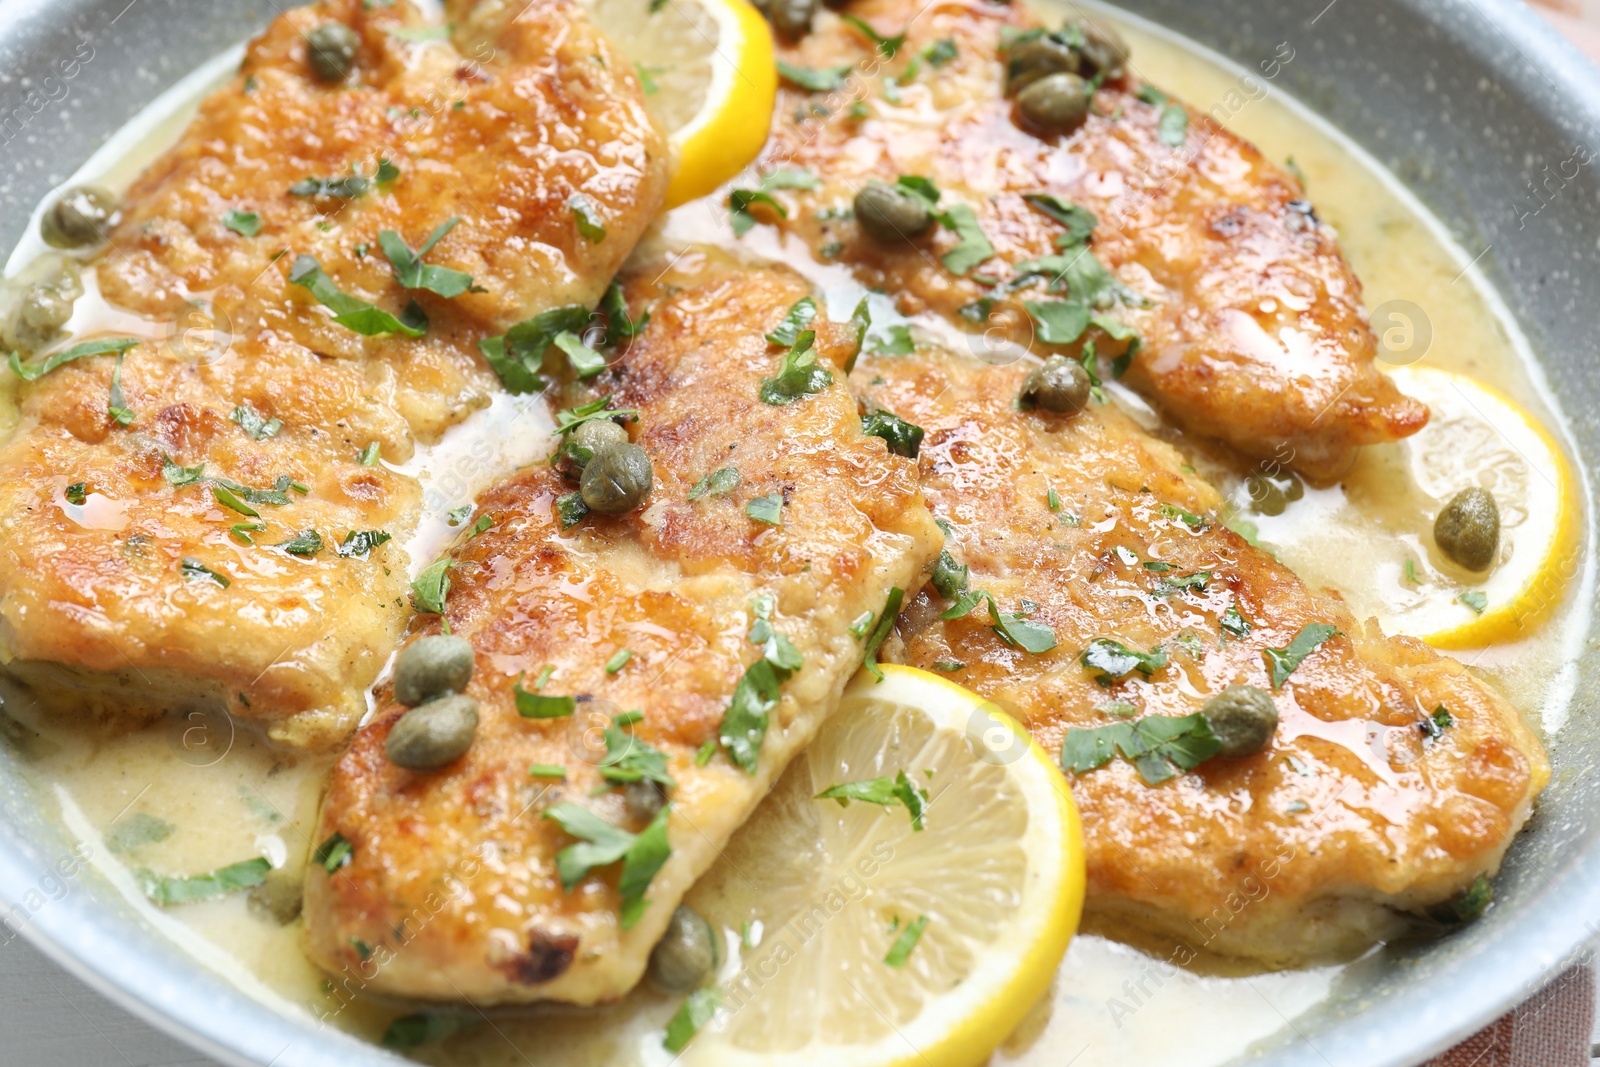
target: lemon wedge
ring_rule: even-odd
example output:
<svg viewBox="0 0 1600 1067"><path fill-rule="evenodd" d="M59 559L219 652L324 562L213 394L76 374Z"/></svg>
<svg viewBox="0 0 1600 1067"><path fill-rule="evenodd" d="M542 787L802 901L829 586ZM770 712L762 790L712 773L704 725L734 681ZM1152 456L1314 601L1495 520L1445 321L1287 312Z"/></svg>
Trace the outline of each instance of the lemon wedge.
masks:
<svg viewBox="0 0 1600 1067"><path fill-rule="evenodd" d="M741 171L763 147L769 130L778 83L772 34L765 18L744 0L590 0L586 5L595 24L635 66L651 116L668 137L674 157L674 173L666 196L669 209L708 193Z"/></svg>
<svg viewBox="0 0 1600 1067"><path fill-rule="evenodd" d="M1509 397L1464 375L1435 368L1407 367L1392 372L1398 387L1430 406L1430 424L1398 447L1416 497L1419 532L1410 571L1389 576L1401 590L1380 620L1386 632L1410 634L1444 649L1477 647L1521 638L1558 603L1578 568L1579 503L1574 475L1561 449L1548 430ZM1471 486L1483 487L1495 497L1501 524L1499 551L1494 565L1485 573L1468 572L1441 553L1432 538L1432 520L1457 492Z"/></svg>
<svg viewBox="0 0 1600 1067"><path fill-rule="evenodd" d="M684 1064L858 1067L969 1067L984 1060L1013 1030L1047 989L1079 920L1086 878L1080 824L1062 773L1017 724L975 694L925 671L885 665L882 683L862 672L847 690L837 713L730 843L718 865L699 882L686 902L727 932L732 952L715 991L701 994L703 1022L681 1049ZM817 799L824 789L873 780L927 797L920 831L913 826L913 804Z"/></svg>

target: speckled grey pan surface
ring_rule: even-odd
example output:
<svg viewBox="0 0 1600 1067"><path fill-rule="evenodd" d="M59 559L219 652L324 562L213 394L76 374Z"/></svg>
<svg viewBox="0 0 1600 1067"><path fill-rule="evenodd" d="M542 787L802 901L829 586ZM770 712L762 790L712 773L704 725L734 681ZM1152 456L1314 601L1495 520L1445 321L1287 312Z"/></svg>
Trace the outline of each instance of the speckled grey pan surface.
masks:
<svg viewBox="0 0 1600 1067"><path fill-rule="evenodd" d="M1122 5L1250 65L1287 40L1297 51L1276 85L1312 105L1390 167L1436 212L1483 265L1526 331L1568 416L1586 472L1600 466L1600 349L1594 322L1600 307L1600 183L1592 161L1570 178L1550 178L1582 147L1593 161L1600 146L1600 73L1521 4L1505 0L1128 0ZM1250 1062L1341 1067L1408 1067L1459 1040L1527 995L1600 932L1600 816L1600 673L1600 657L1584 662L1573 716L1552 748L1555 776L1535 819L1511 850L1494 909L1471 929L1434 945L1388 950L1346 988L1256 1052ZM204 60L262 26L278 9L269 0L0 0L0 245L11 248L34 205L143 105ZM140 921L87 867L62 880L55 872L74 844L45 814L50 806L0 754L0 897L14 926L95 987L227 1063L333 1067L400 1062L386 1053L334 1031L295 1024L201 967Z"/></svg>

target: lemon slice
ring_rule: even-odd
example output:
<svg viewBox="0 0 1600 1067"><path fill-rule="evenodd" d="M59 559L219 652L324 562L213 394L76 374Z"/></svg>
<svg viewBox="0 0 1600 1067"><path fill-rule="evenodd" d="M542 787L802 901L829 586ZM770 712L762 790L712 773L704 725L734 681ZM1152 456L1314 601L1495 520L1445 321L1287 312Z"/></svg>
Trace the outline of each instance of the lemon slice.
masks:
<svg viewBox="0 0 1600 1067"><path fill-rule="evenodd" d="M687 903L729 932L733 958L722 968L717 1010L683 1049L683 1063L696 1065L969 1067L982 1061L1009 1035L1048 987L1080 918L1085 876L1080 824L1062 773L1017 724L975 694L925 671L886 665L881 684L863 672L847 689L840 709L691 893ZM846 807L815 795L835 785L900 775L928 795L923 832L915 831L908 808L853 801Z"/></svg>
<svg viewBox="0 0 1600 1067"><path fill-rule="evenodd" d="M711 192L745 167L765 144L775 102L777 79L773 40L767 21L745 0L588 0L586 5L595 24L635 66L645 93L645 105L660 128L668 134L674 157L674 173L666 196L669 209Z"/></svg>
<svg viewBox="0 0 1600 1067"><path fill-rule="evenodd" d="M1503 393L1460 374L1438 369L1410 367L1392 372L1400 389L1430 406L1430 424L1399 446L1413 490L1418 531L1412 572L1389 576L1401 590L1380 620L1387 632L1415 635L1442 649L1476 647L1520 638L1558 603L1578 567L1578 500L1575 479L1559 445L1542 425ZM1497 562L1485 573L1468 572L1442 554L1432 539L1432 518L1458 491L1478 485L1494 495L1502 524Z"/></svg>

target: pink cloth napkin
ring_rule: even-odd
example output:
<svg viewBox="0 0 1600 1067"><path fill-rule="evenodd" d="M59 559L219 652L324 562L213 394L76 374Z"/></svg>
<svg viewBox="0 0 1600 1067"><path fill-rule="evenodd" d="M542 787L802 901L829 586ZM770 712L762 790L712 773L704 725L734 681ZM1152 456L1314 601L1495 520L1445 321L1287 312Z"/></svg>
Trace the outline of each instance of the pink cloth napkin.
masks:
<svg viewBox="0 0 1600 1067"><path fill-rule="evenodd" d="M1443 1055L1429 1061L1423 1067L1591 1067L1591 1040L1595 1017L1595 975L1587 963L1567 971L1525 1003Z"/></svg>

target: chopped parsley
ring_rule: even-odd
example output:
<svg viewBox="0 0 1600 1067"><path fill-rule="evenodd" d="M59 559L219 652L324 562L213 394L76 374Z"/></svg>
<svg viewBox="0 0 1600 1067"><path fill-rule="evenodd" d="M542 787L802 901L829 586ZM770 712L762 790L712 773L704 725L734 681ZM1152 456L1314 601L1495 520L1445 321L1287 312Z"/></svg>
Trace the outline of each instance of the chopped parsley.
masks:
<svg viewBox="0 0 1600 1067"><path fill-rule="evenodd" d="M1404 561L1403 572L1403 577L1406 582L1415 585L1420 584L1421 580L1416 571L1414 560L1409 557Z"/></svg>
<svg viewBox="0 0 1600 1067"><path fill-rule="evenodd" d="M1025 301L1024 306L1035 323L1037 340L1047 344L1069 344L1078 339L1089 326L1090 312L1087 306L1077 301Z"/></svg>
<svg viewBox="0 0 1600 1067"><path fill-rule="evenodd" d="M1104 686L1128 676L1136 670L1147 676L1167 666L1167 654L1159 644L1147 653L1139 652L1109 638L1096 638L1090 641L1080 658L1084 667L1095 673L1099 682Z"/></svg>
<svg viewBox="0 0 1600 1067"><path fill-rule="evenodd" d="M592 244L598 244L604 241L606 236L606 229L597 208L587 196L580 193L570 197L566 203L573 215L578 232L587 241Z"/></svg>
<svg viewBox="0 0 1600 1067"><path fill-rule="evenodd" d="M750 211L750 207L755 204L761 204L767 206L781 218L788 218L787 208L768 192L764 190L735 189L730 192L727 203L730 213L729 220L736 237L741 237L759 221Z"/></svg>
<svg viewBox="0 0 1600 1067"><path fill-rule="evenodd" d="M1235 637L1242 637L1251 633L1252 623L1240 613L1237 602L1228 607L1219 618L1219 625L1221 630Z"/></svg>
<svg viewBox="0 0 1600 1067"><path fill-rule="evenodd" d="M390 264L397 282L406 289L425 289L445 298L453 298L472 289L472 277L466 273L449 268L422 263L422 258L462 220L458 217L451 217L435 228L420 248L413 252L396 231L380 230L378 237L379 244Z"/></svg>
<svg viewBox="0 0 1600 1067"><path fill-rule="evenodd" d="M252 523L235 523L230 526L230 533L245 544L254 544L251 534L265 532L268 526L263 522L256 522Z"/></svg>
<svg viewBox="0 0 1600 1067"><path fill-rule="evenodd" d="M556 413L556 435L566 435L586 421L608 419L636 419L637 413L636 409L612 409L608 407L612 397L608 395L593 402L569 409L562 409Z"/></svg>
<svg viewBox="0 0 1600 1067"><path fill-rule="evenodd" d="M879 437L885 441L891 454L909 458L916 458L925 433L923 429L900 418L890 412L879 410L862 417L862 430L865 435Z"/></svg>
<svg viewBox="0 0 1600 1067"><path fill-rule="evenodd" d="M539 391L546 383L540 372L547 349L565 335L568 340L561 350L573 361L573 369L581 379L592 377L604 369L604 360L582 343L581 334L590 322L590 311L582 305L573 304L549 309L511 327L504 336L480 340L477 345L510 393L519 394Z"/></svg>
<svg viewBox="0 0 1600 1067"><path fill-rule="evenodd" d="M895 778L884 777L834 785L817 794L814 799L833 799L846 808L851 800L887 806L898 805L905 807L909 814L914 832L920 832L925 829L923 818L928 804L928 793L909 779L902 768Z"/></svg>
<svg viewBox="0 0 1600 1067"><path fill-rule="evenodd" d="M819 178L811 172L802 168L785 168L777 169L762 176L760 183L761 188L769 190L774 189L794 189L809 190L818 188L821 183Z"/></svg>
<svg viewBox="0 0 1600 1067"><path fill-rule="evenodd" d="M603 734L607 751L606 755L597 766L600 775L608 781L623 784L648 780L669 789L676 787L676 783L667 772L667 756L644 741L625 731L620 723L606 727Z"/></svg>
<svg viewBox="0 0 1600 1067"><path fill-rule="evenodd" d="M753 498L746 505L746 513L752 520L779 527L782 523L781 517L784 500L781 493L776 492Z"/></svg>
<svg viewBox="0 0 1600 1067"><path fill-rule="evenodd" d="M607 318L606 339L607 345L615 345L624 340L630 340L642 332L650 317L648 310L636 320L630 316L620 283L613 279L600 301L600 309Z"/></svg>
<svg viewBox="0 0 1600 1067"><path fill-rule="evenodd" d="M937 216L941 223L956 234L959 240L957 245L941 257L942 264L955 275L963 275L995 255L994 247L984 234L971 207L964 204L955 204Z"/></svg>
<svg viewBox="0 0 1600 1067"><path fill-rule="evenodd" d="M573 695L545 696L537 692L548 680L553 670L547 668L535 679L534 692L524 689L521 682L523 676L519 676L512 689L515 705L520 717L537 719L560 718L572 715L576 709L576 699Z"/></svg>
<svg viewBox="0 0 1600 1067"><path fill-rule="evenodd" d="M781 681L788 677L789 671L775 666L765 657L751 664L737 683L719 728L718 740L733 761L750 775L756 772L760 751L769 723L770 712L778 705Z"/></svg>
<svg viewBox="0 0 1600 1067"><path fill-rule="evenodd" d="M1457 599L1461 603L1473 610L1475 614L1481 615L1487 607L1487 595L1481 591L1470 591L1461 594Z"/></svg>
<svg viewBox="0 0 1600 1067"><path fill-rule="evenodd" d="M241 514L251 517L259 517L259 512L241 500L228 486L221 484L213 484L212 489L215 500L224 506Z"/></svg>
<svg viewBox="0 0 1600 1067"><path fill-rule="evenodd" d="M1444 705L1438 705L1430 715L1424 717L1417 725L1429 740L1436 740L1442 736L1445 730L1455 725L1454 717Z"/></svg>
<svg viewBox="0 0 1600 1067"><path fill-rule="evenodd" d="M1203 713L1180 717L1152 715L1128 722L1119 722L1093 728L1069 728L1062 744L1061 761L1063 768L1074 774L1083 774L1103 766L1117 754L1132 763L1147 785L1156 785L1194 768L1220 751L1221 746Z"/></svg>
<svg viewBox="0 0 1600 1067"><path fill-rule="evenodd" d="M385 1030L381 1040L383 1047L393 1049L409 1049L475 1030L481 1025L482 1019L460 1012L441 1010L426 1010L407 1014L394 1019Z"/></svg>
<svg viewBox="0 0 1600 1067"><path fill-rule="evenodd" d="M229 230L244 237L252 237L258 234L262 225L260 218L256 213L231 209L222 215L222 224Z"/></svg>
<svg viewBox="0 0 1600 1067"><path fill-rule="evenodd" d="M220 868L208 874L186 877L169 877L157 875L147 870L136 871L136 877L142 890L149 899L163 907L207 899L260 885L272 869L271 862L261 856Z"/></svg>
<svg viewBox="0 0 1600 1067"><path fill-rule="evenodd" d="M881 34L863 19L855 15L845 14L841 18L856 28L875 44L877 51L887 58L894 58L904 44L906 35L904 31L890 38Z"/></svg>
<svg viewBox="0 0 1600 1067"><path fill-rule="evenodd" d="M1444 902L1427 908L1426 913L1431 920L1446 925L1456 925L1470 922L1480 917L1493 901L1494 896L1493 887L1485 876L1479 875L1466 890Z"/></svg>
<svg viewBox="0 0 1600 1067"><path fill-rule="evenodd" d="M812 394L820 393L834 381L831 371L819 365L813 346L815 335L810 329L798 334L793 346L784 356L777 374L760 382L758 396L763 402L774 405L784 405Z"/></svg>
<svg viewBox="0 0 1600 1067"><path fill-rule="evenodd" d="M1325 623L1312 623L1303 627L1285 648L1268 648L1263 651L1270 669L1274 689L1280 688L1283 683L1302 661L1322 644L1339 633L1335 626Z"/></svg>
<svg viewBox="0 0 1600 1067"><path fill-rule="evenodd" d="M594 869L622 861L622 868L618 888L621 898L621 925L625 930L635 925L648 905L644 895L652 879L671 854L667 831L667 821L671 806L664 806L644 830L634 834L608 823L590 810L571 803L561 803L546 811L542 817L556 822L580 842L561 850L556 857L557 871L565 890L569 892Z"/></svg>
<svg viewBox="0 0 1600 1067"><path fill-rule="evenodd" d="M567 779L567 772L565 768L555 764L534 764L529 768L528 775L534 777L549 778L563 780Z"/></svg>
<svg viewBox="0 0 1600 1067"><path fill-rule="evenodd" d="M1153 596L1168 597L1176 593L1186 591L1203 591L1212 577L1212 571L1202 571L1176 577L1161 577L1152 588Z"/></svg>
<svg viewBox="0 0 1600 1067"><path fill-rule="evenodd" d="M63 365L78 359L107 354L120 355L141 342L136 338L123 337L99 339L76 344L39 362L24 364L16 351L10 352L9 363L12 370L22 381L33 382Z"/></svg>
<svg viewBox="0 0 1600 1067"><path fill-rule="evenodd" d="M887 595L884 608L878 615L877 622L864 644L862 664L878 681L882 681L884 676L876 658L879 649L888 636L893 627L904 597L904 591L898 587L891 587Z"/></svg>
<svg viewBox="0 0 1600 1067"><path fill-rule="evenodd" d="M259 441L272 438L282 430L283 422L277 418L266 419L247 404L234 407L230 418L236 423L252 438Z"/></svg>
<svg viewBox="0 0 1600 1067"><path fill-rule="evenodd" d="M281 549L287 553L302 558L312 558L323 549L323 542L319 534L313 529L308 529L298 533L290 538L273 546Z"/></svg>
<svg viewBox="0 0 1600 1067"><path fill-rule="evenodd" d="M426 332L428 321L420 306L413 301L399 317L339 290L322 270L314 256L302 254L297 256L288 276L289 283L307 289L319 303L335 312L333 321L364 336L398 333L408 337L420 337Z"/></svg>
<svg viewBox="0 0 1600 1067"><path fill-rule="evenodd" d="M558 498L555 502L556 512L560 528L564 531L580 523L589 514L589 509L582 497L581 492L574 491Z"/></svg>
<svg viewBox="0 0 1600 1067"><path fill-rule="evenodd" d="M817 314L817 307L812 297L806 296L795 302L787 311L784 318L776 328L764 336L769 343L789 347L794 346L802 333L811 325Z"/></svg>
<svg viewBox="0 0 1600 1067"><path fill-rule="evenodd" d="M349 863L353 860L353 846L341 833L336 831L319 845L313 855L313 862L321 867L330 875Z"/></svg>
<svg viewBox="0 0 1600 1067"><path fill-rule="evenodd" d="M411 584L411 601L415 610L426 613L443 614L450 587L448 570L457 565L446 557L441 557L421 572Z"/></svg>
<svg viewBox="0 0 1600 1067"><path fill-rule="evenodd" d="M1204 518L1176 505L1164 503L1159 509L1162 516L1170 520L1180 521L1191 529L1198 532L1209 527L1211 522Z"/></svg>
<svg viewBox="0 0 1600 1067"><path fill-rule="evenodd" d="M708 496L721 496L737 488L741 481L741 475L736 467L724 467L703 476L691 487L687 494L687 500L692 501Z"/></svg>
<svg viewBox="0 0 1600 1067"><path fill-rule="evenodd" d="M192 557L184 557L180 562L180 573L188 581L210 581L223 588L228 588L231 584L231 579L225 574L209 567L199 560Z"/></svg>
<svg viewBox="0 0 1600 1067"><path fill-rule="evenodd" d="M1089 241L1098 219L1086 209L1048 194L1027 194L1023 198L1029 205L1065 227L1065 233L1055 238L1058 245L1074 245Z"/></svg>
<svg viewBox="0 0 1600 1067"><path fill-rule="evenodd" d="M1163 107L1158 123L1158 137L1165 143L1174 147L1180 147L1185 143L1189 122L1187 111L1180 105L1169 103Z"/></svg>
<svg viewBox="0 0 1600 1067"><path fill-rule="evenodd" d="M121 379L124 354L119 352L115 362L108 399L108 415L117 426L128 426L135 420L136 414L128 405L123 389Z"/></svg>
<svg viewBox="0 0 1600 1067"><path fill-rule="evenodd" d="M931 583L939 594L946 599L955 600L961 597L967 590L969 579L969 567L958 562L948 550L942 550L934 566L931 577Z"/></svg>
<svg viewBox="0 0 1600 1067"><path fill-rule="evenodd" d="M64 492L64 497L69 504L80 506L85 504L87 495L87 482L77 482L67 486Z"/></svg>
<svg viewBox="0 0 1600 1067"><path fill-rule="evenodd" d="M702 1026L711 1020L721 1002L722 994L717 986L709 986L690 993L667 1024L663 1044L666 1050L673 1053L681 1052Z"/></svg>
<svg viewBox="0 0 1600 1067"><path fill-rule="evenodd" d="M1002 611L993 595L984 590L970 590L961 594L950 608L941 614L940 618L948 620L960 618L968 614L980 603L987 602L994 630L1004 642L1012 647L1019 647L1033 654L1042 654L1056 647L1056 639L1053 630L1046 625L1028 620L1023 613L1007 613Z"/></svg>
<svg viewBox="0 0 1600 1067"><path fill-rule="evenodd" d="M632 657L632 651L623 647L613 654L607 661L604 666L605 673L615 675L627 664Z"/></svg>
<svg viewBox="0 0 1600 1067"><path fill-rule="evenodd" d="M114 852L125 853L147 844L157 843L168 838L177 828L163 819L141 812L134 812L111 829L106 836L106 844Z"/></svg>
<svg viewBox="0 0 1600 1067"><path fill-rule="evenodd" d="M363 196L368 192L371 182L364 177L357 174L340 178L319 178L309 177L291 185L287 191L292 195L306 197L326 197L350 200Z"/></svg>
<svg viewBox="0 0 1600 1067"><path fill-rule="evenodd" d="M363 531L349 530L335 550L339 557L366 559L374 549L391 540L391 534L382 530L367 530Z"/></svg>
<svg viewBox="0 0 1600 1067"><path fill-rule="evenodd" d="M821 68L810 68L787 63L781 60L776 63L778 72L783 79L809 92L834 92L845 87L847 79L853 68L849 65Z"/></svg>
<svg viewBox="0 0 1600 1067"><path fill-rule="evenodd" d="M883 961L888 966L898 968L903 966L918 943L928 923L928 916L920 915L917 919L905 925L900 931Z"/></svg>

